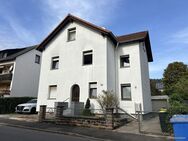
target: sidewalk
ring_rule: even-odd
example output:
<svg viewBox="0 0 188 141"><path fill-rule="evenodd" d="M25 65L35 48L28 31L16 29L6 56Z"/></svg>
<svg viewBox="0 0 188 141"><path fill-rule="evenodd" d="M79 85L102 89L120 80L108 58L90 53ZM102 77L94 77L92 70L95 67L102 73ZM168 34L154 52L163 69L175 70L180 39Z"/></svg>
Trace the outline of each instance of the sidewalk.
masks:
<svg viewBox="0 0 188 141"><path fill-rule="evenodd" d="M27 129L43 131L48 132L60 133L62 134L79 136L89 138L96 138L97 140L101 140L120 141L138 141L136 140L143 141L169 141L173 139L171 139L167 137L157 136L147 135L137 134L125 133L121 133L113 131L101 129L91 128L80 127L72 126L57 125L53 123L47 123L29 122L16 120L3 118L0 118L0 124L22 128L27 128Z"/></svg>

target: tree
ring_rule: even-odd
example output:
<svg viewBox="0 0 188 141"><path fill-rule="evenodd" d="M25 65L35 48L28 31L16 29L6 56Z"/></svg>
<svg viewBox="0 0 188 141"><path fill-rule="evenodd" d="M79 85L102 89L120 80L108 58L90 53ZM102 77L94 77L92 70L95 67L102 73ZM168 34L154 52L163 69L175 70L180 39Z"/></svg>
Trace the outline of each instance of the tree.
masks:
<svg viewBox="0 0 188 141"><path fill-rule="evenodd" d="M174 90L174 93L178 93L184 100L188 100L188 71L184 76L180 77L179 81L175 84L173 92Z"/></svg>
<svg viewBox="0 0 188 141"><path fill-rule="evenodd" d="M162 80L156 79L151 79L150 82L151 94L152 96L161 95L161 91L159 91L156 87L156 83Z"/></svg>
<svg viewBox="0 0 188 141"><path fill-rule="evenodd" d="M165 68L163 76L164 92L165 94L169 95L174 92L173 91L173 90L176 83L178 82L181 77L185 75L185 74L188 70L187 69L187 65L186 65L182 62L172 62L174 63L170 63L166 69Z"/></svg>
<svg viewBox="0 0 188 141"><path fill-rule="evenodd" d="M119 106L119 102L117 97L115 93L112 91L102 91L104 92L97 97L97 101L99 104L102 110L105 111L107 107L108 108L115 108Z"/></svg>
<svg viewBox="0 0 188 141"><path fill-rule="evenodd" d="M92 116L91 109L90 111L91 104L90 103L90 99L88 98L86 102L85 108L82 113L84 116Z"/></svg>

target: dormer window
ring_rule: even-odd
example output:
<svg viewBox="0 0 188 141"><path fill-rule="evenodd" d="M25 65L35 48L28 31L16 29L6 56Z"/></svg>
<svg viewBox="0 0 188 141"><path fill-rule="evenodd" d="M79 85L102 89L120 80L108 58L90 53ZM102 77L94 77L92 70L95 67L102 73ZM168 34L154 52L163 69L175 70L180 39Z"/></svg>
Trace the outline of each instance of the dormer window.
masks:
<svg viewBox="0 0 188 141"><path fill-rule="evenodd" d="M6 58L7 57L7 53L4 53L3 56L3 58Z"/></svg>
<svg viewBox="0 0 188 141"><path fill-rule="evenodd" d="M76 28L70 28L72 29L68 29L68 41L74 41L76 38Z"/></svg>

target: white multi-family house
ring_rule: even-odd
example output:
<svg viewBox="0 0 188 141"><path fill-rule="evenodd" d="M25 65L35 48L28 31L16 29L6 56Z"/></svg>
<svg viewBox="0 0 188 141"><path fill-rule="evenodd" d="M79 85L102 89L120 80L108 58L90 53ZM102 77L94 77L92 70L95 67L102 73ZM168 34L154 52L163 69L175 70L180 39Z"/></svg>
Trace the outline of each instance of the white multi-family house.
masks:
<svg viewBox="0 0 188 141"><path fill-rule="evenodd" d="M102 27L97 26L84 20L69 14L42 42L42 43L36 48L42 52L42 57L38 97L38 110L40 105L47 105L47 107L54 107L54 102L61 102L68 99L69 105L70 106L72 102L86 102L87 98L90 98L91 104L93 109L99 109L99 106L96 101L97 96L102 93L103 90L112 90L119 98L120 107L130 113L135 113L136 105L140 103L145 114L152 111L151 103L150 84L149 78L148 63L153 61L149 37L148 31L146 31L120 36L116 36L110 31Z"/></svg>
<svg viewBox="0 0 188 141"><path fill-rule="evenodd" d="M32 47L21 48L15 49L11 49L1 50L0 53L0 96L3 97L37 97L39 80L40 70L41 52L40 52L36 50L36 46L32 46Z"/></svg>

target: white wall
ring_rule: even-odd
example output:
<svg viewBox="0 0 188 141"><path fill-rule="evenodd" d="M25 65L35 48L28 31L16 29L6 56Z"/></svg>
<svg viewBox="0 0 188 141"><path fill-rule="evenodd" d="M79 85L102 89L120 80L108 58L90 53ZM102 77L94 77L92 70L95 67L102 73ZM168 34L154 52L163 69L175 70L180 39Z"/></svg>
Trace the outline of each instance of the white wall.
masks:
<svg viewBox="0 0 188 141"><path fill-rule="evenodd" d="M140 48L139 46L140 51L140 55L141 67L141 74L142 86L143 90L142 88L143 102L143 108L146 114L147 113L152 111L151 95L150 86L149 71L148 65L148 61L145 45L144 43L140 43Z"/></svg>
<svg viewBox="0 0 188 141"><path fill-rule="evenodd" d="M115 85L116 81L115 79L116 79L115 75L117 74L115 73L116 69L114 68L116 68L115 59L116 61L115 56L115 48L116 44L115 46L109 38L107 41L107 90L108 90L112 91L111 90L116 93Z"/></svg>
<svg viewBox="0 0 188 141"><path fill-rule="evenodd" d="M99 94L103 90L107 90L107 63L106 65L107 59L107 41L106 37L104 37L99 33L81 25L74 22L67 25L56 37L55 39L48 44L42 55L42 60L40 80L38 96L39 100L38 101L38 109L40 105L46 104L50 107L54 107L54 102L57 101L63 101L68 98L70 98L68 101L69 103L71 101L71 87L75 84L79 85L80 89L80 101L85 103L89 95L89 82L97 82L97 93ZM87 65L83 66L82 60L83 52L88 50L93 50L93 65ZM67 42L67 29L71 28L76 26L76 40ZM57 85L57 98L54 100L48 98L49 89L49 85ZM55 70L50 70L51 64L51 58L55 56L59 56L59 69ZM98 108L96 104L96 100L91 100L91 104L94 108Z"/></svg>
<svg viewBox="0 0 188 141"><path fill-rule="evenodd" d="M139 43L133 43L131 44L124 44L119 46L117 52L117 63L118 73L117 71L118 81L117 90L119 95L120 105L120 107L124 109L128 112L131 113L135 113L135 103L140 103L143 105L142 95L141 70L140 64ZM126 84L129 83L131 84L131 95L132 99L130 100L122 100L121 97L121 84ZM130 59L130 67L120 68L120 56L122 56L123 55L129 55Z"/></svg>
<svg viewBox="0 0 188 141"><path fill-rule="evenodd" d="M12 80L11 92L10 96L13 97L19 97L26 96L33 97L37 97L38 91L38 87L40 71L40 64L35 63L35 57L37 53L40 57L42 53L34 49L16 58L14 72Z"/></svg>

